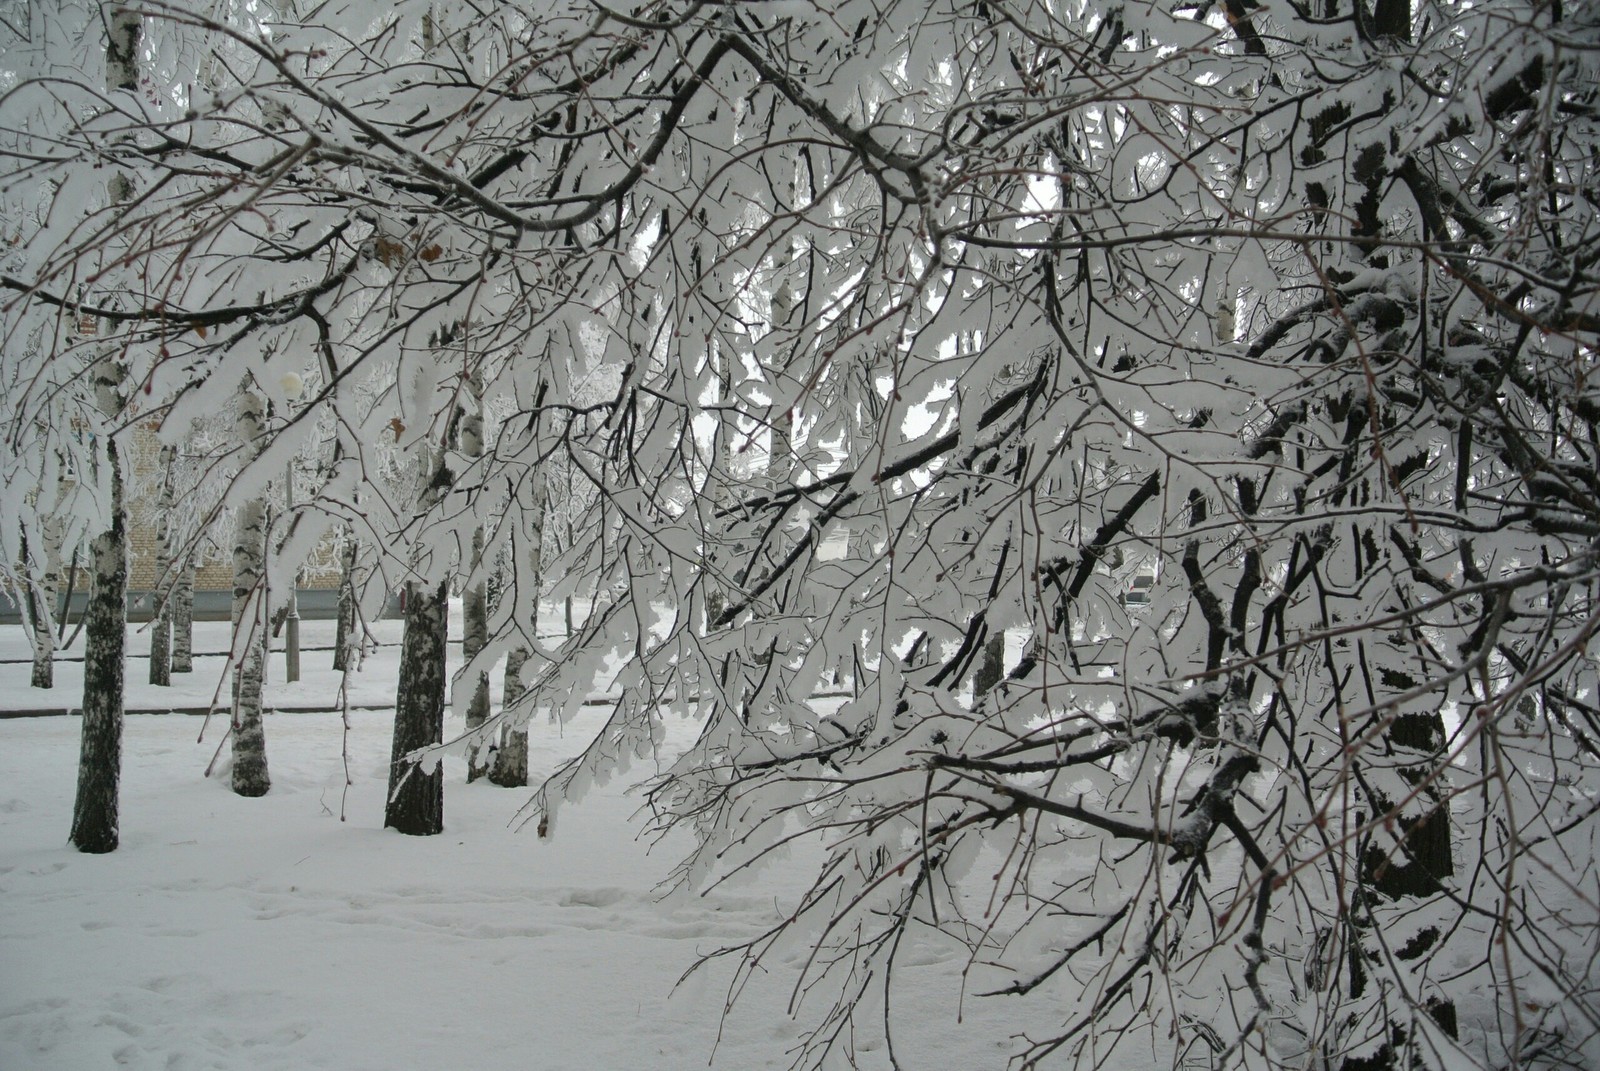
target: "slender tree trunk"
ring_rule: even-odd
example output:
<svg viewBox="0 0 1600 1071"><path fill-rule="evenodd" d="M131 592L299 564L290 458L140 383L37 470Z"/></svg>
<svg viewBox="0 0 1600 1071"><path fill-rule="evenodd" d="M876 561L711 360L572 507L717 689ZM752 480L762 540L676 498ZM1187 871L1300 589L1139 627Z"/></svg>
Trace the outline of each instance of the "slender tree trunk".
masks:
<svg viewBox="0 0 1600 1071"><path fill-rule="evenodd" d="M732 498L734 441L738 433L737 421L733 414L733 375L734 355L721 348L715 351L719 409L717 414L718 426L711 475L715 505L720 509L728 505ZM712 631L729 603L728 592L717 575L708 573L706 591L706 630ZM570 596L565 604L565 620L568 636L572 631L572 613Z"/></svg>
<svg viewBox="0 0 1600 1071"><path fill-rule="evenodd" d="M57 516L45 520L42 526L45 545L44 570L41 582L41 596L44 600L47 622L55 611L60 587L63 564L62 558L66 524L63 518ZM53 656L57 633L51 632L40 638L41 642L49 645L49 655L45 658L42 677L44 684L35 686L53 687ZM41 678L39 660L36 656L34 677Z"/></svg>
<svg viewBox="0 0 1600 1071"><path fill-rule="evenodd" d="M503 728L494 766L489 776L492 782L503 787L524 787L528 781L528 734L525 724L517 727L507 724ZM508 710L525 693L520 674L529 657L527 648L518 647L508 655L504 681L503 710Z"/></svg>
<svg viewBox="0 0 1600 1071"><path fill-rule="evenodd" d="M232 788L238 795L253 797L264 795L270 788L265 746L262 707L268 629L261 613L259 589L260 569L264 550L265 502L254 498L240 509L235 553L234 626L236 633L248 635L248 643L235 674L232 744Z"/></svg>
<svg viewBox="0 0 1600 1071"><path fill-rule="evenodd" d="M488 645L488 593L482 575L484 531L481 525L474 530L469 575L479 577L463 590L464 631L463 640L464 659L469 663ZM484 452L481 378L475 375L469 380L470 404L461 414L459 428L460 448L465 456L471 459L481 458ZM466 712L466 727L468 731L479 729L488 718L490 710L489 674L479 670L472 680L473 691ZM479 744L473 743L467 752L468 766L467 779L469 783L490 772Z"/></svg>
<svg viewBox="0 0 1600 1071"><path fill-rule="evenodd" d="M481 580L467 587L463 594L464 627L463 644L464 659L469 662L483 650L488 640L488 610L485 586ZM466 727L469 731L480 728L488 718L490 710L489 674L479 670L473 681L473 691L466 713ZM490 772L488 763L482 757L479 746L475 744L468 751L468 768L467 779L469 783ZM483 531L480 526L474 533L472 556L472 569L476 573L482 564Z"/></svg>
<svg viewBox="0 0 1600 1071"><path fill-rule="evenodd" d="M106 455L110 466L112 489L112 524L95 538L92 545L93 588L86 609L86 636L79 773L70 838L71 843L83 853L107 853L116 849L119 842L119 789L123 714L127 563L122 481L117 447L113 439L106 437Z"/></svg>
<svg viewBox="0 0 1600 1071"><path fill-rule="evenodd" d="M243 503L239 510L233 556L234 582L232 616L236 648L241 635L248 637L240 664L235 667L232 736L232 788L238 795L253 797L264 795L270 788L262 718L262 703L268 630L264 602L263 578L266 549L266 501L260 496ZM263 420L262 400L247 388L239 394L238 436L248 448L259 442Z"/></svg>
<svg viewBox="0 0 1600 1071"><path fill-rule="evenodd" d="M37 579L26 532L22 532L21 538L24 578L27 588L26 600L27 621L33 653L30 686L45 689L53 687L53 659L55 640L52 624L52 609L55 599L56 575L56 556L52 556L48 544L40 558L42 565Z"/></svg>
<svg viewBox="0 0 1600 1071"><path fill-rule="evenodd" d="M351 666L350 649L356 642L356 593L355 574L358 552L353 529L347 526L341 548L341 569L338 593L337 623L332 669L343 671Z"/></svg>
<svg viewBox="0 0 1600 1071"><path fill-rule="evenodd" d="M270 789L264 732L262 695L267 655L265 630L261 628L259 638L252 639L236 678L238 699L232 738L232 787L236 794L248 797L264 796Z"/></svg>
<svg viewBox="0 0 1600 1071"><path fill-rule="evenodd" d="M175 451L170 445L161 449L162 488L156 520L155 589L151 596L155 599L155 615L151 629L148 682L153 685L165 686L171 684L171 643L172 627L171 604L172 585L171 534L170 516L175 507L172 473Z"/></svg>
<svg viewBox="0 0 1600 1071"><path fill-rule="evenodd" d="M775 487L782 487L794 482L796 465L794 449L794 433L795 427L794 412L792 408L786 408L772 417L768 476Z"/></svg>
<svg viewBox="0 0 1600 1071"><path fill-rule="evenodd" d="M434 835L442 832L443 771L437 763L429 770L406 762L406 756L419 749L442 741L445 697L448 588L444 582L432 590L414 582L407 589L404 634L394 724L385 826L409 835Z"/></svg>
<svg viewBox="0 0 1600 1071"><path fill-rule="evenodd" d="M166 686L171 685L172 653L171 647L172 625L169 588L168 594L161 598L151 629L148 682L153 685Z"/></svg>
<svg viewBox="0 0 1600 1071"><path fill-rule="evenodd" d="M192 644L193 598L196 568L192 560L185 561L176 573L170 601L172 632L170 670L174 673L192 673Z"/></svg>
<svg viewBox="0 0 1600 1071"><path fill-rule="evenodd" d="M531 584L533 609L530 622L531 634L536 636L539 622L539 597L542 591L542 553L548 486L540 479L534 499L521 513L528 556L523 565L523 574L517 578L519 591L525 581ZM528 733L525 719L513 724L510 720L503 726L494 768L490 776L493 783L506 787L521 787L528 783ZM508 657L502 706L502 711L510 710L524 692L520 674L530 655L526 647L518 647Z"/></svg>

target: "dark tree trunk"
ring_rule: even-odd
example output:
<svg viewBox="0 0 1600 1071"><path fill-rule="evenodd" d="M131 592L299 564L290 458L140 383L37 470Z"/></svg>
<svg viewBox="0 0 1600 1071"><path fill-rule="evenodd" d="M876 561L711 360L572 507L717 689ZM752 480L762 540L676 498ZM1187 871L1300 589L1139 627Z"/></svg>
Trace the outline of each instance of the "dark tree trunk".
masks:
<svg viewBox="0 0 1600 1071"><path fill-rule="evenodd" d="M1431 763L1399 768L1401 780L1415 789L1415 798L1394 821L1402 843L1390 854L1370 846L1362 858L1361 898L1374 897L1389 901L1424 900L1440 895L1444 880L1454 873L1448 806L1438 784L1439 769ZM1433 759L1442 753L1446 740L1444 721L1438 713L1399 714L1385 734L1386 744L1392 750L1405 749ZM1412 1025L1396 1018L1388 1022L1389 1041L1369 1056L1345 1059L1339 1071L1401 1071L1413 1065L1406 1052L1414 1045ZM1392 951L1395 959L1402 962L1420 960L1444 936L1437 927L1427 926ZM1450 1037L1456 1037L1457 1017L1454 1001L1435 997L1424 1001L1423 1009ZM1358 997L1368 983L1359 948L1352 950L1351 994ZM1394 803L1374 789L1372 803L1382 813L1393 810Z"/></svg>
<svg viewBox="0 0 1600 1071"><path fill-rule="evenodd" d="M1448 808L1435 781L1438 771L1430 765L1401 768L1401 779L1416 788L1416 798L1412 806L1425 809L1417 815L1400 814L1395 822L1403 838L1403 851L1388 856L1373 850L1366 859L1366 880L1370 887L1390 899L1435 896L1442 888L1441 880L1454 874ZM1405 748L1426 754L1441 753L1446 737L1443 719L1438 713L1397 715L1385 736L1391 748ZM1385 811L1394 805L1381 797L1374 802Z"/></svg>
<svg viewBox="0 0 1600 1071"><path fill-rule="evenodd" d="M974 701L985 698L1001 680L1004 670L1005 632L993 634L984 645L977 669L974 676Z"/></svg>
<svg viewBox="0 0 1600 1071"><path fill-rule="evenodd" d="M112 481L112 518L110 527L95 538L92 545L93 588L85 612L86 637L80 763L70 842L83 853L107 853L116 849L119 842L119 786L124 697L124 672L127 565L121 470L116 444L107 436L106 449Z"/></svg>
<svg viewBox="0 0 1600 1071"><path fill-rule="evenodd" d="M433 591L414 583L407 589L404 633L394 725L385 826L409 835L434 835L442 832L443 771L436 763L430 772L406 762L406 756L419 749L442 741L446 681L447 585L441 582Z"/></svg>
<svg viewBox="0 0 1600 1071"><path fill-rule="evenodd" d="M464 658L468 663L483 650L488 640L488 605L485 585L480 581L469 586L463 593L464 632L463 641ZM488 718L490 711L490 694L488 673L480 671L473 676L473 691L466 713L466 727L469 731L480 728ZM468 750L468 770L467 779L469 783L491 772L480 745L475 744ZM474 532L472 566L475 572L482 564L483 531L481 527Z"/></svg>

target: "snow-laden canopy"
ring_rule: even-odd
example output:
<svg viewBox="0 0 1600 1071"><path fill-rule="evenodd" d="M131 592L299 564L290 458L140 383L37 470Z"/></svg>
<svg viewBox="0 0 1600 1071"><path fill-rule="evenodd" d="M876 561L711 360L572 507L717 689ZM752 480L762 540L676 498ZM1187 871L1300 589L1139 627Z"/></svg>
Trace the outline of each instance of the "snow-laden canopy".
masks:
<svg viewBox="0 0 1600 1071"><path fill-rule="evenodd" d="M745 950L752 971L783 941L810 944L797 991L815 1011L802 1065L850 1062L852 1022L890 1013L900 933L931 925L971 949L971 989L1036 1004L1038 1030L1016 1043L1022 1066L1175 1058L1202 1044L1225 1066L1580 1065L1598 1058L1592 813L1600 722L1592 648L1600 499L1596 326L1596 19L1584 5L1492 2L957 3L323 4L141 4L148 75L135 90L104 91L60 26L97 8L32 4L4 24L5 355L5 514L30 519L78 437L152 420L176 443L251 380L275 407L263 445L234 477L234 500L256 493L313 430L334 440L290 554L338 523L385 552L371 591L468 568L474 531L486 533L469 585L500 571L491 640L465 673L527 646L526 693L502 718L569 717L598 682L616 696L610 723L538 798L547 830L559 802L656 748L663 717L699 718L700 739L651 785L652 814L701 835L684 880L715 880L795 837L821 841L827 860L799 910ZM572 594L590 611L558 648L532 638L537 601ZM80 385L109 359L122 370L123 405L107 416ZM487 414L482 451L461 446L465 411ZM553 488L561 524L528 526ZM4 567L22 559L6 525ZM530 538L552 549L529 569Z"/></svg>

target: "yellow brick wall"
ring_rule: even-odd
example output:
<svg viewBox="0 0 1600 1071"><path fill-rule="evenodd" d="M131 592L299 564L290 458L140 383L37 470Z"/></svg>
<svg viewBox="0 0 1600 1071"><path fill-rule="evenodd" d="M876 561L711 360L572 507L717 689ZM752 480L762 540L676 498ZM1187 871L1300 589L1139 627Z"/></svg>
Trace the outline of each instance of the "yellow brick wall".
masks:
<svg viewBox="0 0 1600 1071"><path fill-rule="evenodd" d="M155 585L156 541L156 517L159 506L159 444L153 426L138 425L127 445L126 463L130 478L126 481L130 564L129 587L132 591L149 591ZM324 540L306 564L301 577L301 589L332 589L339 585L338 549L332 540ZM196 589L202 591L232 591L231 537L230 533L216 533L222 550L201 566L196 575Z"/></svg>

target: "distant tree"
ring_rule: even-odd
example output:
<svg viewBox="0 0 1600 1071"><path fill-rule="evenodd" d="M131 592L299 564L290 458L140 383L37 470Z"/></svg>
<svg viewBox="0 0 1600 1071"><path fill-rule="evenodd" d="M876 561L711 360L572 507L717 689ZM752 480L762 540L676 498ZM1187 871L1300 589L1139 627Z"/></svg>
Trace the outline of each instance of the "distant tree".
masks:
<svg viewBox="0 0 1600 1071"><path fill-rule="evenodd" d="M193 602L196 566L192 558L186 558L174 571L172 590L170 596L170 617L172 634L170 660L170 673L188 673L193 671Z"/></svg>
<svg viewBox="0 0 1600 1071"><path fill-rule="evenodd" d="M19 586L23 588L20 599L33 653L30 678L30 687L50 689L54 683L55 613L59 575L59 535L54 549L47 538L42 546L29 545L26 528L19 528L20 551ZM61 526L47 516L41 521L48 533L53 527L58 533Z"/></svg>
<svg viewBox="0 0 1600 1071"><path fill-rule="evenodd" d="M152 594L155 603L151 629L148 679L150 684L163 686L170 685L173 668L172 636L173 632L173 595L176 587L177 573L172 551L172 515L176 508L172 471L176 457L175 447L162 446L159 463L161 487L155 522L155 590Z"/></svg>

